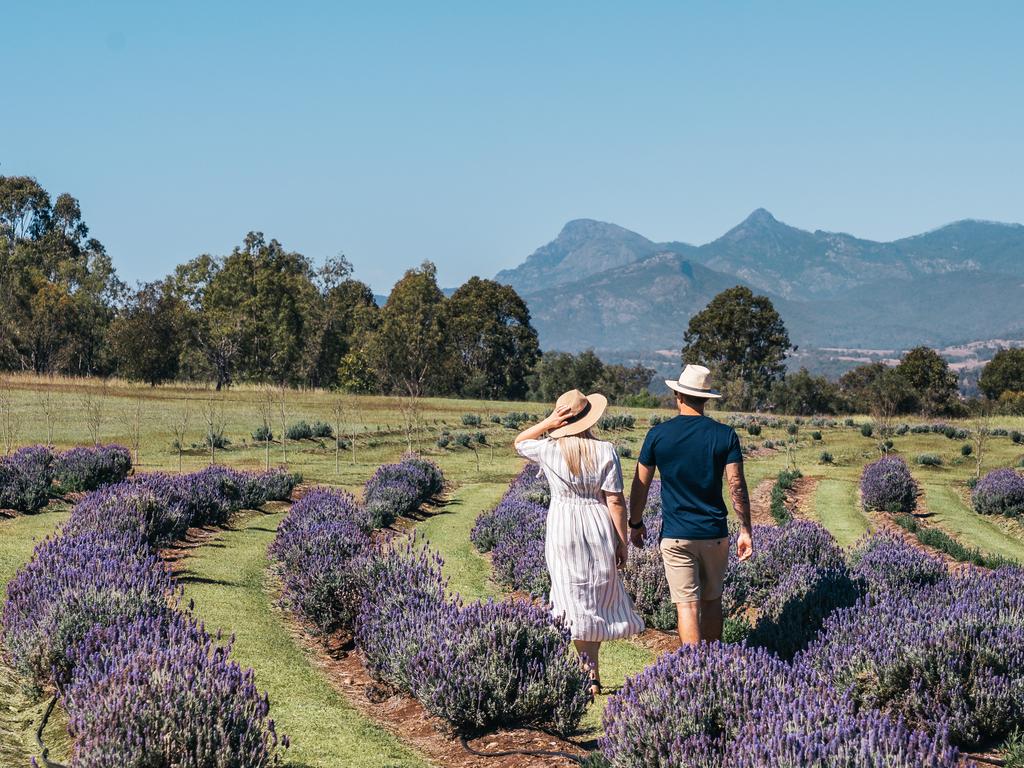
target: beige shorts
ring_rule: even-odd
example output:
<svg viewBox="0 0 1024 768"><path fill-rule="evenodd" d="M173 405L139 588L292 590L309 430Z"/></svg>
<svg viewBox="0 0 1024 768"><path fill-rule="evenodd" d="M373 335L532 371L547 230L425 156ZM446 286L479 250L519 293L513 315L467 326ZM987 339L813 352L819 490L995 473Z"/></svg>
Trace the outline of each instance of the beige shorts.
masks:
<svg viewBox="0 0 1024 768"><path fill-rule="evenodd" d="M700 540L664 538L659 544L673 603L687 603L702 600L713 600L722 597L724 579L728 564L729 538Z"/></svg>

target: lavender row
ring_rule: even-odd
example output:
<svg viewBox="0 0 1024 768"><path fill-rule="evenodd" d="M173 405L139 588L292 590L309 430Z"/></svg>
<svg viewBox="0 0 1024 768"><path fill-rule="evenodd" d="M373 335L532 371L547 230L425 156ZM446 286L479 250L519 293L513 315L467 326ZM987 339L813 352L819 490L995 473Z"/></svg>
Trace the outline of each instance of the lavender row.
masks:
<svg viewBox="0 0 1024 768"><path fill-rule="evenodd" d="M33 446L20 449L7 457L0 458L0 508L12 509L26 513L34 512L46 506L52 489L62 493L90 491L106 485L123 481L129 474L132 467L131 454L126 448L114 445L92 448L80 447L57 453L44 446Z"/></svg>
<svg viewBox="0 0 1024 768"><path fill-rule="evenodd" d="M589 701L587 671L571 651L569 632L544 608L525 601L463 603L458 597L449 597L440 558L420 541L386 542L367 529L367 508L379 491L364 493L365 507L345 492L318 490L298 501L282 524L270 549L282 581L285 605L296 611L314 633L352 638L365 657L368 670L381 683L416 697L428 712L443 719L461 733L475 733L501 726L538 725L566 733L575 729ZM374 476L398 487L424 475L421 459L407 478L394 465ZM439 490L444 484L438 473L431 485Z"/></svg>
<svg viewBox="0 0 1024 768"><path fill-rule="evenodd" d="M295 479L276 472L257 476L212 467L189 476L142 476L87 495L76 507L62 531L38 545L32 559L9 584L0 637L6 656L36 689L58 691L69 717L73 767L99 768L129 765L212 765L264 767L277 764L288 739L277 735L266 696L256 689L252 673L230 660L230 644L210 636L181 601L181 591L154 549L190 526L223 522L234 509L290 493Z"/></svg>

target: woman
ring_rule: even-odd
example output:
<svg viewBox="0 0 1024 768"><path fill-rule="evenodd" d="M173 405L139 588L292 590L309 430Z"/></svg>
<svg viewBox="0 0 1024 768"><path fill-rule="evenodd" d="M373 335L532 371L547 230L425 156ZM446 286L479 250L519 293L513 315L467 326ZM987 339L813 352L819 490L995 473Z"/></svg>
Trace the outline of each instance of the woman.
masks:
<svg viewBox="0 0 1024 768"><path fill-rule="evenodd" d="M552 491L544 551L551 578L551 601L554 614L562 616L569 626L575 646L591 667L594 694L600 693L599 654L601 641L627 637L642 632L645 627L616 571L627 563L627 511L620 463L613 444L596 439L590 430L607 408L607 399L601 394L584 395L575 389L560 396L550 417L518 434L514 445L520 455L541 465Z"/></svg>

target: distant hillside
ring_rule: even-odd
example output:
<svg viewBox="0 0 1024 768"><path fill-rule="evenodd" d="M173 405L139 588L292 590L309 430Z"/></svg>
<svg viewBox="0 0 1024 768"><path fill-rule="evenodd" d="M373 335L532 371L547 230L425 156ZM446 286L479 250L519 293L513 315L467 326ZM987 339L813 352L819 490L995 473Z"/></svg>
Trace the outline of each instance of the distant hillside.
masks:
<svg viewBox="0 0 1024 768"><path fill-rule="evenodd" d="M590 347L612 353L679 349L688 319L722 289L742 283L772 297L787 323L794 342L805 347L908 347L919 343L943 345L983 339L1016 338L1024 335L1024 225L963 220L917 236L886 243L864 240L844 233L808 232L780 222L760 208L723 236L702 246L654 242L615 225L588 220L570 221L555 240L537 250L519 267L499 273L496 279L512 284L526 298L545 349L577 350Z"/></svg>

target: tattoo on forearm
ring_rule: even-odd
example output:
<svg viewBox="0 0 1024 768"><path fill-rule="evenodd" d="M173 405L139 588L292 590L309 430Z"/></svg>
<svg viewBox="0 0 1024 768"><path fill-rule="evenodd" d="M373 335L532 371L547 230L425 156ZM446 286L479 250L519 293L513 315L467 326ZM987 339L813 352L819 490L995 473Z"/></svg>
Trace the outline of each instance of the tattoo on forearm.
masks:
<svg viewBox="0 0 1024 768"><path fill-rule="evenodd" d="M733 507L743 526L747 527L751 526L751 515L749 495L742 467L740 464L737 468L729 467L727 475Z"/></svg>

